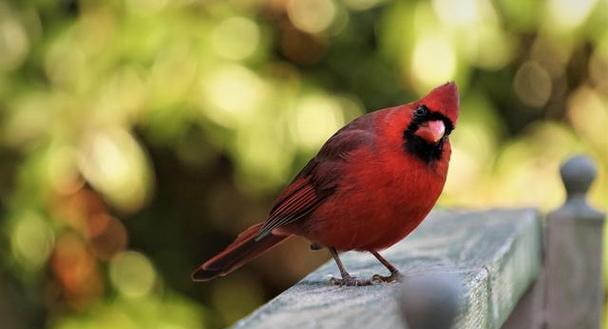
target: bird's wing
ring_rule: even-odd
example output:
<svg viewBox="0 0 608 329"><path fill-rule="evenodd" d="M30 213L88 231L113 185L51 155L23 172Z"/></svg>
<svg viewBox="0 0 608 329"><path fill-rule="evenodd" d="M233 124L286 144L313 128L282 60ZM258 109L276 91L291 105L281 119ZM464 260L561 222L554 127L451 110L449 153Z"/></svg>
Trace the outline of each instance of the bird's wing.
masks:
<svg viewBox="0 0 608 329"><path fill-rule="evenodd" d="M292 223L307 216L313 211L327 198L332 195L339 182L345 162L347 162L350 154L360 148L373 143L373 132L366 122L365 117L361 117L340 130L327 141L316 156L306 165L287 188L280 194L271 210L268 218L257 235L256 240L261 239L271 233L275 228Z"/></svg>

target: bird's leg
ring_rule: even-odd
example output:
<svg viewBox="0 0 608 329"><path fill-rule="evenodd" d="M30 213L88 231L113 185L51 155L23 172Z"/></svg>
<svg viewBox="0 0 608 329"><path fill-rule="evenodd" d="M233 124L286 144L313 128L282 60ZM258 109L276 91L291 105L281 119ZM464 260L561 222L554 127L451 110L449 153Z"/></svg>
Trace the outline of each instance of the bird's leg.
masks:
<svg viewBox="0 0 608 329"><path fill-rule="evenodd" d="M368 279L359 279L350 275L346 270L343 265L341 261L335 248L328 248L332 256L338 267L341 274L342 279L332 278L330 279L330 283L335 285L342 286L363 286L372 284L372 281Z"/></svg>
<svg viewBox="0 0 608 329"><path fill-rule="evenodd" d="M400 277L401 275L398 269L384 258L377 252L373 250L369 252L375 257L389 270L391 274L388 276L383 276L376 274L372 277L372 281L375 282L390 282L397 281Z"/></svg>

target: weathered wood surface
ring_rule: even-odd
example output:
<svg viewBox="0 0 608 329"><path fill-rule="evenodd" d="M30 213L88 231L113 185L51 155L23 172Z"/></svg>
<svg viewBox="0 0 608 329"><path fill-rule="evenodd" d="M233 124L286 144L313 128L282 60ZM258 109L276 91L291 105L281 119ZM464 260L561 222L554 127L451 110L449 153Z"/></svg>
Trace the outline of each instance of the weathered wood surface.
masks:
<svg viewBox="0 0 608 329"><path fill-rule="evenodd" d="M463 282L463 293L460 297L462 308L455 322L454 328L488 329L501 327L524 292L537 277L541 267L541 227L539 214L533 209L506 209L473 212L465 211L434 211L426 221L409 237L384 252L383 255L400 268L406 280L435 273L457 273ZM336 266L329 262L237 324L233 328L403 328L399 310L400 283L380 284L364 287L336 287L328 283L329 277L339 275ZM353 275L368 277L376 273L385 273L382 267L372 256L362 253L346 253L343 258L346 266Z"/></svg>

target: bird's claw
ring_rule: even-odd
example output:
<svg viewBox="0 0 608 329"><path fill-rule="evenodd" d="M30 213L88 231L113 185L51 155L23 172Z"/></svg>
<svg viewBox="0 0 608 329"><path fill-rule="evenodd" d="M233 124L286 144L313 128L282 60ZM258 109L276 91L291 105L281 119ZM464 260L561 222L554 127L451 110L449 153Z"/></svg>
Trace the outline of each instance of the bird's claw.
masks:
<svg viewBox="0 0 608 329"><path fill-rule="evenodd" d="M386 276L379 275L377 274L373 275L371 281L375 283L388 283L392 282L399 281L402 276L399 272L394 272L390 274L392 275Z"/></svg>
<svg viewBox="0 0 608 329"><path fill-rule="evenodd" d="M365 286L370 285L372 284L372 280L368 279L359 279L355 277L348 276L348 277L339 278L335 278L333 277L329 279L330 284L340 286Z"/></svg>

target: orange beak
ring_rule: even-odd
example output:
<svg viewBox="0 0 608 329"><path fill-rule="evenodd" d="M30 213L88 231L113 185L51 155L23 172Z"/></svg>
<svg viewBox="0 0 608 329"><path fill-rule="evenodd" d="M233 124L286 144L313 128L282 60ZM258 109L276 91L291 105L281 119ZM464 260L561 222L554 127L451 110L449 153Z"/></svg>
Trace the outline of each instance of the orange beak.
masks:
<svg viewBox="0 0 608 329"><path fill-rule="evenodd" d="M445 123L441 120L436 120L432 121L429 121L422 124L420 126L416 131L415 134L423 139L428 142L434 144L440 141L443 137L445 133Z"/></svg>

